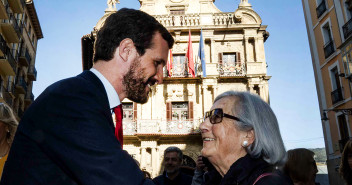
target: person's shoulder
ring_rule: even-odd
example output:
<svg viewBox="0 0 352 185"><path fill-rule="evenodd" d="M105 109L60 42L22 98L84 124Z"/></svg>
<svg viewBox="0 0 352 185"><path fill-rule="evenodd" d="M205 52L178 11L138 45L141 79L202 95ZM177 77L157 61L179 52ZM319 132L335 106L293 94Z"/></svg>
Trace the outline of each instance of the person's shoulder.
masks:
<svg viewBox="0 0 352 185"><path fill-rule="evenodd" d="M293 185L292 181L286 176L281 173L270 173L270 174L262 176L263 177L259 176L257 179L257 183L256 181L255 185Z"/></svg>
<svg viewBox="0 0 352 185"><path fill-rule="evenodd" d="M181 177L184 184L185 182L185 185L189 185L187 184L191 185L193 177L188 174L181 172Z"/></svg>
<svg viewBox="0 0 352 185"><path fill-rule="evenodd" d="M160 184L160 183L164 177L163 175L160 175L151 180L155 183L158 184Z"/></svg>

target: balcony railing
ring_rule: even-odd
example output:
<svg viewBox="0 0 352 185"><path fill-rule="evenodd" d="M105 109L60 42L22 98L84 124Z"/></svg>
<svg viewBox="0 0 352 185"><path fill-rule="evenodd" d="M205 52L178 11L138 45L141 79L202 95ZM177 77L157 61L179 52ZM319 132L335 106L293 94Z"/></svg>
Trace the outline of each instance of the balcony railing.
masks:
<svg viewBox="0 0 352 185"><path fill-rule="evenodd" d="M12 81L8 81L7 92L13 95L15 94L15 92L14 83Z"/></svg>
<svg viewBox="0 0 352 185"><path fill-rule="evenodd" d="M7 60L9 63L14 72L16 72L17 62L12 54L11 49L9 49L5 44L5 52L3 57L0 57L0 59L7 59Z"/></svg>
<svg viewBox="0 0 352 185"><path fill-rule="evenodd" d="M160 23L166 27L175 26L199 26L201 18L200 19L200 14L185 14L173 15L167 14L169 15L156 15L155 17ZM212 15L213 24L216 25L225 25L234 24L235 22L233 13L215 13L210 15Z"/></svg>
<svg viewBox="0 0 352 185"><path fill-rule="evenodd" d="M27 48L23 47L19 58L21 60L19 60L21 65L26 66L28 66L29 65L31 61L31 57L29 53Z"/></svg>
<svg viewBox="0 0 352 185"><path fill-rule="evenodd" d="M340 140L339 141L339 148L341 153L342 153L344 148L346 144L349 140L352 140L352 137L346 137L348 138L344 138Z"/></svg>
<svg viewBox="0 0 352 185"><path fill-rule="evenodd" d="M343 30L344 38L346 39L351 35L352 31L352 19L351 19L345 24L344 24L343 28L342 26Z"/></svg>
<svg viewBox="0 0 352 185"><path fill-rule="evenodd" d="M322 0L322 1L318 6L316 9L318 19L327 9L325 2L325 0Z"/></svg>
<svg viewBox="0 0 352 185"><path fill-rule="evenodd" d="M16 91L20 94L25 94L27 91L27 85L23 77L19 77L21 78L18 78L18 80L16 84L16 89L19 91Z"/></svg>
<svg viewBox="0 0 352 185"><path fill-rule="evenodd" d="M343 96L342 94L343 88L337 88L337 89L331 92L332 105L333 104L337 103L343 100Z"/></svg>
<svg viewBox="0 0 352 185"><path fill-rule="evenodd" d="M123 124L124 135L145 134L187 134L200 133L199 129L198 127L201 122L202 119L186 120L174 120L168 121L158 119L160 120L144 120L128 121L124 121Z"/></svg>
<svg viewBox="0 0 352 185"><path fill-rule="evenodd" d="M36 80L37 75L37 71L35 67L36 66L31 65L28 69L27 75L29 80L34 81Z"/></svg>
<svg viewBox="0 0 352 185"><path fill-rule="evenodd" d="M3 54L4 54L6 53L6 49L7 45L5 40L2 36L1 34L0 36L0 49Z"/></svg>
<svg viewBox="0 0 352 185"><path fill-rule="evenodd" d="M244 63L236 62L234 63L227 64L219 63L218 65L218 69L220 76L244 76L246 73L246 67Z"/></svg>
<svg viewBox="0 0 352 185"><path fill-rule="evenodd" d="M7 19L6 21L5 19L1 21L4 23L11 23L13 26L16 33L19 39L20 37L21 39L22 30L22 26L17 23L21 21L19 21L12 15L14 14L10 14L9 17L8 21Z"/></svg>
<svg viewBox="0 0 352 185"><path fill-rule="evenodd" d="M334 45L334 44L333 40L328 41L330 42L326 42L328 43L324 45L324 48L325 58L327 58L332 54L333 54L335 50Z"/></svg>

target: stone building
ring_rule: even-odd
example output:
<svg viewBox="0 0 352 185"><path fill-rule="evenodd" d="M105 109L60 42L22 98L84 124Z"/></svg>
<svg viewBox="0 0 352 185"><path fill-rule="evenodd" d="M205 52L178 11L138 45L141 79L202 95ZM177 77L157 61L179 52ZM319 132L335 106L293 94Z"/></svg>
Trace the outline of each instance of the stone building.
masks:
<svg viewBox="0 0 352 185"><path fill-rule="evenodd" d="M202 142L199 127L205 112L209 110L215 97L219 94L229 90L248 91L259 94L265 101L269 101L268 85L267 66L265 58L264 43L269 35L260 17L252 8L251 4L246 0L242 0L234 12L221 12L214 4L214 0L140 0L140 10L144 11L153 16L168 29L175 39L175 44L172 50L173 58L173 67L170 71L164 70L164 83L153 87L147 104L137 104L127 100L123 101L124 116L123 120L124 128L124 148L139 162L142 169L146 169L154 177L162 173L163 151L170 146L177 146L185 152L184 164L195 168L195 161L202 147ZM96 33L110 14L116 11L115 6L109 5L104 16L98 22L91 34L83 36L82 42L83 69L89 69L92 65L92 55L94 39ZM197 58L198 54L201 30L203 35L204 45L206 77L200 67L196 67L197 73L194 78L188 71L188 62L186 55L190 37L192 42L193 56L196 66L201 66L201 61Z"/></svg>
<svg viewBox="0 0 352 185"><path fill-rule="evenodd" d="M352 138L352 76L352 1L350 0L317 0L313 1L307 0L302 0L306 23L315 78L323 129L327 159L327 164L330 184L339 185L345 184L339 174L338 171L341 159L341 154L347 141Z"/></svg>
<svg viewBox="0 0 352 185"><path fill-rule="evenodd" d="M36 81L37 72L35 66L35 61L37 49L37 41L43 37L43 35L36 11L33 0L1 0L0 3L0 102L6 103L12 107L18 119L20 119L24 112L34 99L32 92L33 81Z"/></svg>

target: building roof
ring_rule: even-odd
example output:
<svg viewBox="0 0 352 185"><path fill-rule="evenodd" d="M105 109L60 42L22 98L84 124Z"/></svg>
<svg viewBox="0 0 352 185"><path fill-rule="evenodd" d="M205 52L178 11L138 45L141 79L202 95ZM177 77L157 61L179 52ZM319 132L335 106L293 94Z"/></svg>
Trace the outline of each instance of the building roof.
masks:
<svg viewBox="0 0 352 185"><path fill-rule="evenodd" d="M35 33L37 37L37 39L39 39L43 38L43 35L39 20L37 14L34 4L33 0L27 0L26 3L27 10L29 14L29 16L31 20L33 27L35 31Z"/></svg>

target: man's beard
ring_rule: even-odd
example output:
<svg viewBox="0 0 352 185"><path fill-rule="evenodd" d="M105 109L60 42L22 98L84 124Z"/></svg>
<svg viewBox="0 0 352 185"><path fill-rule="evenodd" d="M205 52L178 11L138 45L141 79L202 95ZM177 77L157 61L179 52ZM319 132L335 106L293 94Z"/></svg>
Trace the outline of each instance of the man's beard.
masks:
<svg viewBox="0 0 352 185"><path fill-rule="evenodd" d="M127 94L127 98L137 103L146 103L148 100L148 94L145 90L148 82L149 80L145 83L143 82L145 78L144 74L144 70L136 71L141 68L140 67L140 60L135 60L131 65L129 70L123 79L123 84L125 88Z"/></svg>

